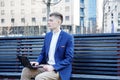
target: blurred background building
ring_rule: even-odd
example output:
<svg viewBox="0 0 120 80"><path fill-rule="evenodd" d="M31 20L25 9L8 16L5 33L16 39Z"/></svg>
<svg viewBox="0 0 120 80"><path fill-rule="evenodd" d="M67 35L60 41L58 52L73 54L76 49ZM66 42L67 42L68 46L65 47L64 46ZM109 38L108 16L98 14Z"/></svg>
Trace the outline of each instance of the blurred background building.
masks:
<svg viewBox="0 0 120 80"><path fill-rule="evenodd" d="M120 33L120 0L104 0L103 5L103 24L102 28L103 26L103 31L102 29L103 33Z"/></svg>
<svg viewBox="0 0 120 80"><path fill-rule="evenodd" d="M85 0L85 30L87 31L83 31L87 34L88 32L89 34L92 33L96 33L96 0Z"/></svg>
<svg viewBox="0 0 120 80"><path fill-rule="evenodd" d="M103 1L105 0L96 0L96 25L97 23L96 28L96 33L103 33L102 30L103 26L102 28L103 24Z"/></svg>
<svg viewBox="0 0 120 80"><path fill-rule="evenodd" d="M43 3L49 0L1 0L0 1L0 35L3 36L31 36L44 35L47 31L47 8L45 3ZM62 29L67 32L73 34L83 34L96 33L97 26L96 25L96 0L50 0L51 1L50 12L59 12L63 14L64 20L64 21L62 25ZM54 5L54 3L56 3L59 2L58 4Z"/></svg>

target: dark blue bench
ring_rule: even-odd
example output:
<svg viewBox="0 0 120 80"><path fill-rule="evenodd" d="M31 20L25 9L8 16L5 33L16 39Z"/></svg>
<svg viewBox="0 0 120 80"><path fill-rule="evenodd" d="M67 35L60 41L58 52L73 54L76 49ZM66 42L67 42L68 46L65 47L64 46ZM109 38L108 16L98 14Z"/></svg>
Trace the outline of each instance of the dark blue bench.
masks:
<svg viewBox="0 0 120 80"><path fill-rule="evenodd" d="M74 47L75 45L74 53L75 53L73 61L73 70L72 75L73 79L71 80L80 80L78 79L85 80L120 80L120 34L90 34L86 35L75 35L74 37L75 43Z"/></svg>
<svg viewBox="0 0 120 80"><path fill-rule="evenodd" d="M74 53L75 53L72 65L73 65L71 80L120 80L120 34L118 33L115 34L96 34L78 35L74 35ZM20 63L17 58L17 55L21 55L28 56L31 61L36 59L39 54L41 50L42 44L43 46L44 37L11 37L9 38L0 38L0 79L7 78L13 79L17 79L19 80L21 71L23 67Z"/></svg>
<svg viewBox="0 0 120 80"><path fill-rule="evenodd" d="M11 38L5 37L7 38L0 38L0 79L7 78L13 79L17 79L19 80L22 68L24 67L22 66L21 65L21 64L17 58L17 55L21 55L28 56L31 61L34 61L36 59L40 52L43 44L44 37L9 37Z"/></svg>

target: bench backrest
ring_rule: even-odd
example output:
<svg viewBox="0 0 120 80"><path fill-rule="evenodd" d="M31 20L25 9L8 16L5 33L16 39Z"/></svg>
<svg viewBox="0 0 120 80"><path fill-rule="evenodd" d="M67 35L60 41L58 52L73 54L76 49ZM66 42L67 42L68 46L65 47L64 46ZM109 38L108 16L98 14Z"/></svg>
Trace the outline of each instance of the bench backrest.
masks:
<svg viewBox="0 0 120 80"><path fill-rule="evenodd" d="M44 38L45 37L14 37L14 38L12 37L10 38L0 38L0 73L3 72L21 72L21 70L23 67L17 58L17 55L21 55L28 56L28 57L31 61L36 59L40 52L43 44Z"/></svg>
<svg viewBox="0 0 120 80"><path fill-rule="evenodd" d="M74 50L75 54L73 62L73 73L76 74L85 74L102 75L106 75L117 76L119 75L120 77L120 34L92 34L90 35L76 35L74 36L75 42L75 48Z"/></svg>

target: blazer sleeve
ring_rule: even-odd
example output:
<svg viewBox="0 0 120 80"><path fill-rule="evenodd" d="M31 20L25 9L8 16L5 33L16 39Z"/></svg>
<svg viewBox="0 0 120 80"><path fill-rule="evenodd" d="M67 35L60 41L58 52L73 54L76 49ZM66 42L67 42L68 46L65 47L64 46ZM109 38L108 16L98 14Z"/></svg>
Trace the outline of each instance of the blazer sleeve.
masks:
<svg viewBox="0 0 120 80"><path fill-rule="evenodd" d="M44 51L44 47L43 45L42 50L38 57L36 61L40 63L42 63L43 59L45 54L44 53L45 49Z"/></svg>
<svg viewBox="0 0 120 80"><path fill-rule="evenodd" d="M44 57L45 59L45 40L44 38L44 42L42 48L42 49L36 61L40 63L38 64L45 63L44 59L45 61ZM46 36L45 37L46 39Z"/></svg>

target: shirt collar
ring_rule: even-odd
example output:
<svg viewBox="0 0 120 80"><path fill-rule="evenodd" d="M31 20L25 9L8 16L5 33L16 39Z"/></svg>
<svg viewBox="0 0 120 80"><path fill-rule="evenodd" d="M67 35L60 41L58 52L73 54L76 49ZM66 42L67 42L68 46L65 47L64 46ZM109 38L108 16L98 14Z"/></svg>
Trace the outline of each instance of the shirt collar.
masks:
<svg viewBox="0 0 120 80"><path fill-rule="evenodd" d="M61 30L57 31L59 32L52 32L54 36L55 35L60 34Z"/></svg>

